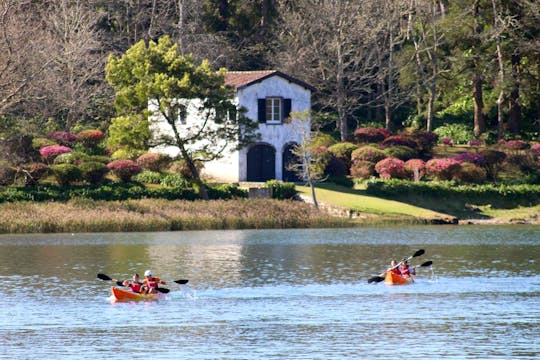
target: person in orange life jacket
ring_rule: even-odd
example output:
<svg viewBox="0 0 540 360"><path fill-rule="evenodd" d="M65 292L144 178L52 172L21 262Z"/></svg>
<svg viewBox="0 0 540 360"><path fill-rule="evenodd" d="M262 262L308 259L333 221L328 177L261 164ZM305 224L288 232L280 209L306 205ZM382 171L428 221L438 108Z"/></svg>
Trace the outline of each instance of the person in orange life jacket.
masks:
<svg viewBox="0 0 540 360"><path fill-rule="evenodd" d="M165 284L163 285L167 284L158 277L153 277L152 271L150 270L146 270L144 274L145 278L143 281L143 292L146 293L156 293L158 292L157 287L158 289L159 284Z"/></svg>
<svg viewBox="0 0 540 360"><path fill-rule="evenodd" d="M391 266L388 271L392 272L392 273L397 275L401 275L401 272L398 265L397 261L394 259L392 259L391 264Z"/></svg>
<svg viewBox="0 0 540 360"><path fill-rule="evenodd" d="M129 287L130 287L131 291L136 293L140 293L142 289L142 284L140 281L139 276L136 272L132 277L132 281L126 280L123 283L124 286Z"/></svg>
<svg viewBox="0 0 540 360"><path fill-rule="evenodd" d="M415 275L415 267L413 267L411 268L408 264L406 259L403 259L399 267L400 272L402 277L408 278L412 276L410 275Z"/></svg>

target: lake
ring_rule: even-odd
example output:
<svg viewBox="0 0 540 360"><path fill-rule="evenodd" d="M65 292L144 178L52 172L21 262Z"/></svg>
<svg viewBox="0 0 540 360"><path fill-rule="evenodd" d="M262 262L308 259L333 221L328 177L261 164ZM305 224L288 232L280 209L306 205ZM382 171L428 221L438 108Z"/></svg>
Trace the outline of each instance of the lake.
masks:
<svg viewBox="0 0 540 360"><path fill-rule="evenodd" d="M138 233L0 235L0 272L2 304L0 311L0 359L9 359L258 359L384 359L399 358L448 359L534 359L540 358L540 226L415 226L343 229L222 231ZM111 282L97 279L97 272L119 279L129 278L133 272L143 273L147 268L168 282L169 293L159 301L114 303L109 300ZM384 272L392 258L399 259L413 255L419 249L425 249L425 254L410 261L413 266L432 260L434 266L417 268L416 282L408 286L388 286L383 283L368 284L366 280ZM173 283L174 279L189 279L187 286Z"/></svg>

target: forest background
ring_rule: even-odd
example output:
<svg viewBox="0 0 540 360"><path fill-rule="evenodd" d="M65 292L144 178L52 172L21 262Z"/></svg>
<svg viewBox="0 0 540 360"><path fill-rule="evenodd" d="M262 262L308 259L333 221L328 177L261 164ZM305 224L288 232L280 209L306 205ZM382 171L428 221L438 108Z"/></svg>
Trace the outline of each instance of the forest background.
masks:
<svg viewBox="0 0 540 360"><path fill-rule="evenodd" d="M529 0L389 0L367 1L323 0L86 0L1 0L0 5L0 111L2 143L5 148L13 138L17 143L26 135L41 136L45 133L55 131L77 132L84 129L100 129L106 132L115 113L113 88L105 81L104 70L109 54L121 54L140 40L155 40L168 34L185 54L192 54L196 60L208 59L214 68L225 67L230 70L278 69L311 84L318 89L313 98L314 125L345 142L357 127L378 126L393 130L411 126L429 131L444 125L458 126L477 138L491 139L510 138L536 139L540 125L540 3Z"/></svg>

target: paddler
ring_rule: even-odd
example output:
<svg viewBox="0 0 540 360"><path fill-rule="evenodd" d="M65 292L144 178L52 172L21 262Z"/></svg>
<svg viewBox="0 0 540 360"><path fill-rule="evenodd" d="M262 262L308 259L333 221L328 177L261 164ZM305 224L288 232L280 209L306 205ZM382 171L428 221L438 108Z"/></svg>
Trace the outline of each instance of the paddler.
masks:
<svg viewBox="0 0 540 360"><path fill-rule="evenodd" d="M167 284L158 277L154 277L151 270L146 270L144 274L145 278L143 281L143 285L142 290L143 293L158 293L157 287L158 289L159 284L165 284L163 285Z"/></svg>
<svg viewBox="0 0 540 360"><path fill-rule="evenodd" d="M132 281L126 280L123 283L124 286L129 287L130 287L131 291L136 293L140 293L143 285L140 281L139 276L136 272L132 277Z"/></svg>

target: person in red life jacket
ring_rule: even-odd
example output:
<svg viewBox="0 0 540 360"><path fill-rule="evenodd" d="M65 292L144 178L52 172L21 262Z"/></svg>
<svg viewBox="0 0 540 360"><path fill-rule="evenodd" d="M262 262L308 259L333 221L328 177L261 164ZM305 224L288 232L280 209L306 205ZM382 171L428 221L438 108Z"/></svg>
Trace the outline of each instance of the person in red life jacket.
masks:
<svg viewBox="0 0 540 360"><path fill-rule="evenodd" d="M399 266L396 260L394 258L391 262L391 267L387 270L394 274L399 275L401 276L401 272L399 268Z"/></svg>
<svg viewBox="0 0 540 360"><path fill-rule="evenodd" d="M409 278L413 275L415 275L415 267L410 267L408 264L406 259L404 259L400 264L399 269L402 277Z"/></svg>
<svg viewBox="0 0 540 360"><path fill-rule="evenodd" d="M123 283L124 286L129 287L130 287L131 291L136 293L140 293L142 289L142 285L143 285L140 281L139 276L136 272L132 277L132 281L126 280Z"/></svg>
<svg viewBox="0 0 540 360"><path fill-rule="evenodd" d="M146 270L144 274L145 278L143 281L143 292L146 293L158 293L157 287L158 289L159 284L165 284L163 285L167 284L158 277L154 277L151 270Z"/></svg>

